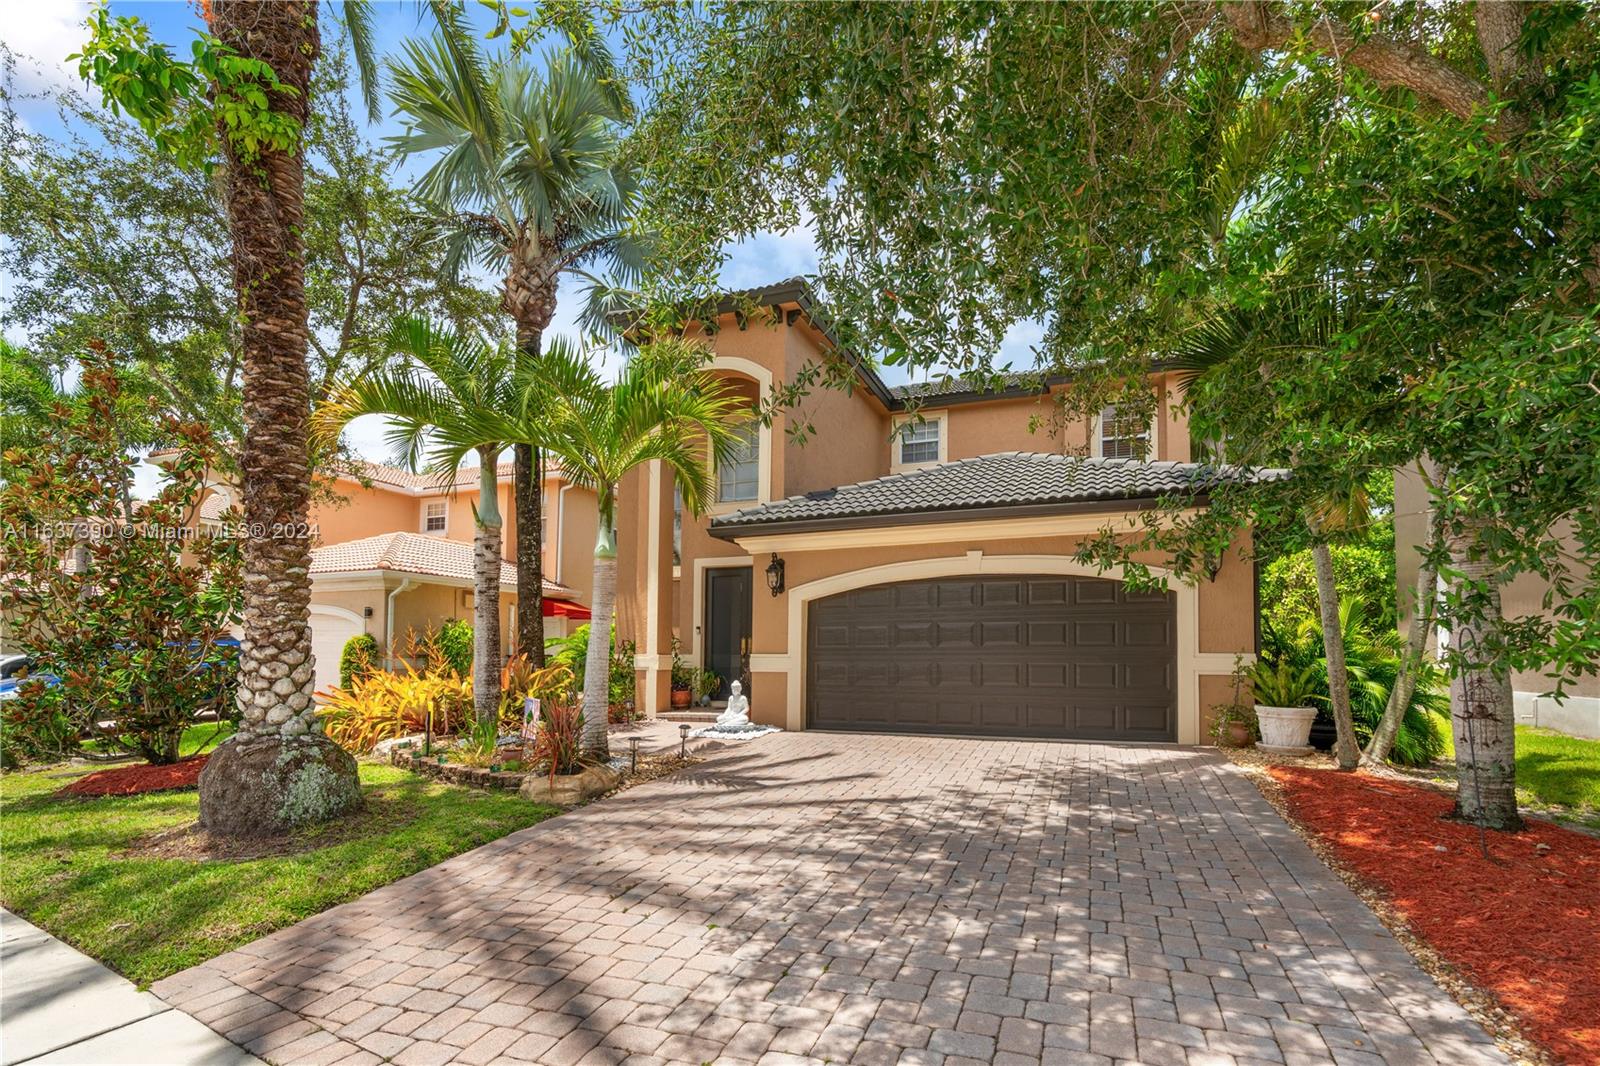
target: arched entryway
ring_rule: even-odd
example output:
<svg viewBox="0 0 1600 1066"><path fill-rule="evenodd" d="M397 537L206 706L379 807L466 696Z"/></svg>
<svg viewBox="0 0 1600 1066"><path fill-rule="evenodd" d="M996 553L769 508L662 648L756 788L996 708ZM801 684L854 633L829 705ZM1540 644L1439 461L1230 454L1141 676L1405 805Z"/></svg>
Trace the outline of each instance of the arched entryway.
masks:
<svg viewBox="0 0 1600 1066"><path fill-rule="evenodd" d="M1078 575L1021 573L941 576L865 586L814 599L807 610L805 669L806 723L809 728L940 734L1135 741L1174 741L1178 735L1177 612L1171 591L1129 592L1120 581Z"/></svg>

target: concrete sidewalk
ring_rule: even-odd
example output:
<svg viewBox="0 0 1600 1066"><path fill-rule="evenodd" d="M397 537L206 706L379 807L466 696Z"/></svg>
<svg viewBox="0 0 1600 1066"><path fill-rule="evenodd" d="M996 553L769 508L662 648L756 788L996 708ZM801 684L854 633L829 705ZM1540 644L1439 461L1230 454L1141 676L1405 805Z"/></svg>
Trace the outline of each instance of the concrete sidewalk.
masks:
<svg viewBox="0 0 1600 1066"><path fill-rule="evenodd" d="M27 1064L113 1064L123 1066L261 1066L261 1061L191 1017L46 933L5 910L0 910L0 1066Z"/></svg>

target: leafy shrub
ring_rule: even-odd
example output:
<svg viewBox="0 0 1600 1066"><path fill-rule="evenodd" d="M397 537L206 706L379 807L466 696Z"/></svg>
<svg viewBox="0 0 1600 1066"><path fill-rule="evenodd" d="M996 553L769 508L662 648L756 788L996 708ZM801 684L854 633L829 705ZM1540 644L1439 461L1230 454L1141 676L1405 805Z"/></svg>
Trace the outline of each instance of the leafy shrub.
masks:
<svg viewBox="0 0 1600 1066"><path fill-rule="evenodd" d="M635 698L636 690L636 678L634 661L636 653L636 643L631 640L625 641L619 646L615 638L615 630L613 626L612 652L610 664L611 670L609 688L609 700L613 705L620 706Z"/></svg>
<svg viewBox="0 0 1600 1066"><path fill-rule="evenodd" d="M1363 603L1362 618L1364 628L1373 633L1395 630L1396 575L1393 551L1367 544L1333 545L1331 552L1334 574L1344 600ZM1320 616L1316 584L1315 566L1311 551L1307 550L1276 558L1262 569L1260 595L1263 622L1284 634L1296 634L1306 623L1317 624Z"/></svg>
<svg viewBox="0 0 1600 1066"><path fill-rule="evenodd" d="M327 735L347 750L358 753L369 752L377 742L423 732L430 724L435 735L457 732L471 722L473 710L470 682L446 673L418 673L407 664L402 672L374 671L364 677L354 678L350 689L338 688L329 693L329 700L319 711Z"/></svg>
<svg viewBox="0 0 1600 1066"><path fill-rule="evenodd" d="M676 636L672 642L672 659L670 671L670 688L675 691L692 691L698 673L697 669L681 657L681 644Z"/></svg>
<svg viewBox="0 0 1600 1066"><path fill-rule="evenodd" d="M60 748L67 734L110 721L115 727L103 740L155 763L176 762L182 733L206 709L226 714L233 702L237 679L237 650L228 633L238 614L241 584L238 539L194 534L209 469L220 462L220 448L208 428L171 417L158 418L162 438L178 446L157 494L132 506L132 469L123 432L140 404L123 391L123 376L102 344L95 342L85 357L79 394L73 403L57 403L31 447L4 451L6 475L0 490L0 556L5 559L6 580L0 583L0 608L18 645L31 656L36 672L60 678L59 692L29 685L6 707L6 718L19 724L13 751L38 757Z"/></svg>
<svg viewBox="0 0 1600 1066"><path fill-rule="evenodd" d="M534 764L546 764L553 786L556 775L576 773L581 769L580 755L583 718L578 700L554 702L542 704L540 721L531 757Z"/></svg>
<svg viewBox="0 0 1600 1066"><path fill-rule="evenodd" d="M19 697L0 703L0 768L11 769L30 762L56 762L74 754L80 747L80 726L68 711L62 690L58 687L46 688L41 681L31 685L24 682Z"/></svg>
<svg viewBox="0 0 1600 1066"><path fill-rule="evenodd" d="M472 625L461 619L450 619L443 624L437 635L437 648L446 665L460 677L467 678L472 676L474 635Z"/></svg>
<svg viewBox="0 0 1600 1066"><path fill-rule="evenodd" d="M552 665L561 665L572 674L575 688L581 692L586 670L587 647L591 625L583 623L564 636L546 639L547 662Z"/></svg>
<svg viewBox="0 0 1600 1066"><path fill-rule="evenodd" d="M369 634L360 634L349 639L344 645L340 660L340 688L349 689L355 679L366 676L376 669L380 654L380 649L376 640Z"/></svg>
<svg viewBox="0 0 1600 1066"><path fill-rule="evenodd" d="M615 625L611 631L610 673L608 683L608 701L614 710L612 719L617 720L615 710L635 696L634 658L636 645L633 641L626 641L619 647L617 643ZM566 636L552 638L546 641L550 663L562 665L572 672L575 691L582 692L586 670L587 648L591 629L589 623L583 623Z"/></svg>
<svg viewBox="0 0 1600 1066"><path fill-rule="evenodd" d="M496 723L488 722L474 722L451 752L452 760L468 766L479 767L488 767L495 762L499 730Z"/></svg>
<svg viewBox="0 0 1600 1066"><path fill-rule="evenodd" d="M541 703L570 701L576 698L576 690L571 672L564 662L552 662L543 668L534 668L526 656L520 653L507 661L501 672L501 701L499 714L500 728L512 732L521 730L523 719L523 701L529 697L539 699Z"/></svg>
<svg viewBox="0 0 1600 1066"><path fill-rule="evenodd" d="M1348 599L1340 606L1353 722L1359 744L1365 745L1381 720L1390 691L1399 672L1403 641L1392 628L1374 633L1364 620L1362 603ZM1413 697L1404 713L1389 760L1403 766L1424 766L1441 757L1445 751L1449 700L1443 672L1432 662L1424 662ZM1320 627L1314 621L1303 623L1291 638L1267 623L1263 627L1263 661L1284 663L1293 668L1314 670L1315 691L1312 698L1326 712L1329 702L1326 665Z"/></svg>

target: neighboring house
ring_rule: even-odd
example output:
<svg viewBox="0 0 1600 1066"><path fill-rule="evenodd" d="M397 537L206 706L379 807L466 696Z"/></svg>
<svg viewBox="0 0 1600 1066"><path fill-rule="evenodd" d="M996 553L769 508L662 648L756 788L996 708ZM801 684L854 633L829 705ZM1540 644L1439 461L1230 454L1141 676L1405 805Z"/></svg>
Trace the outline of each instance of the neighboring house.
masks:
<svg viewBox="0 0 1600 1066"><path fill-rule="evenodd" d="M1518 671L1511 675L1517 723L1554 729L1577 736L1600 739L1600 677L1590 675L1569 686L1567 694L1560 700L1546 694L1553 689L1553 680L1539 671ZM1417 570L1420 562L1419 546L1426 540L1430 505L1427 487L1414 468L1396 471L1395 488L1395 524L1396 570L1401 633L1405 633L1415 615L1414 600ZM1521 574L1501 589L1502 611L1508 620L1543 614L1548 584L1536 574Z"/></svg>
<svg viewBox="0 0 1600 1066"><path fill-rule="evenodd" d="M983 393L936 386L886 387L871 369L838 349L804 282L793 280L724 300L709 338L712 372L754 403L820 360L845 359L855 378L853 391L818 388L793 412L777 414L769 427L751 423L742 454L717 472L717 503L709 516L693 519L677 503L671 477L658 463L631 474L619 504L618 637L635 640L640 704L650 714L667 709L674 640L685 660L729 679L746 673L754 720L793 729L816 728L916 733L1201 742L1209 706L1228 701L1234 657L1255 651L1255 569L1235 547L1198 586L1170 579L1167 592L1129 592L1117 578L1074 562L1073 550L1108 523L1131 519L1165 494L1203 491L1206 480L1240 473L1191 464L1188 426L1172 409L1174 378L1152 372L1148 384L1164 398L1153 424L1132 425L1109 409L1092 422L1030 432L1031 420L1051 425L1051 397L1070 383ZM793 417L804 417L816 432L802 445L786 432ZM765 312L749 318L735 312L752 304Z"/></svg>
<svg viewBox="0 0 1600 1066"><path fill-rule="evenodd" d="M337 683L339 658L346 640L365 631L389 651L390 667L404 655L409 635L418 636L452 618L473 619L473 545L414 532L393 532L328 545L313 550L310 571L313 583L311 618L319 691ZM581 623L590 616L574 590L547 580L543 586L547 635L565 635L568 619ZM501 601L502 633L509 646L512 642L518 588L514 564L508 560L501 565Z"/></svg>
<svg viewBox="0 0 1600 1066"><path fill-rule="evenodd" d="M419 635L453 618L472 619L472 551L479 486L477 467L464 468L446 485L432 477L381 464L367 463L338 476L314 499L309 517L313 531L311 620L319 691L337 682L339 655L347 639L361 633L370 634L393 656L404 652L409 635ZM543 487L544 611L547 636L565 636L569 626L588 620L593 580L593 553L598 521L594 491L573 484L554 463L548 465ZM514 612L517 590L514 564L517 533L512 496L512 463L498 467L499 505L504 524L502 599L503 639L507 655L515 650ZM210 481L200 504L199 522L214 526L231 520L238 490L222 478ZM172 452L163 450L149 457L158 464Z"/></svg>

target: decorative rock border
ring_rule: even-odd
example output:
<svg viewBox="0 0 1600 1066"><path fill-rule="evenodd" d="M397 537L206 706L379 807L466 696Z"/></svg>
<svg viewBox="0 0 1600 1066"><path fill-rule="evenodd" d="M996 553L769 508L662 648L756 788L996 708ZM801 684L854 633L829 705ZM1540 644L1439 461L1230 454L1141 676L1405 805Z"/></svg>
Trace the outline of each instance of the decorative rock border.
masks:
<svg viewBox="0 0 1600 1066"><path fill-rule="evenodd" d="M493 772L487 768L474 767L451 763L439 763L436 758L426 758L415 751L398 748L390 751L389 761L394 766L412 771L428 777L476 788L499 790L518 790L529 771L505 771Z"/></svg>

